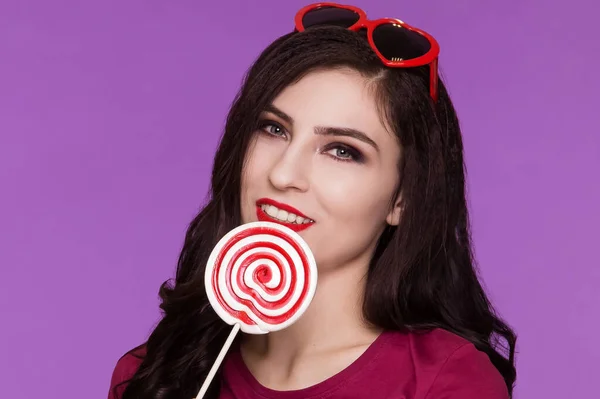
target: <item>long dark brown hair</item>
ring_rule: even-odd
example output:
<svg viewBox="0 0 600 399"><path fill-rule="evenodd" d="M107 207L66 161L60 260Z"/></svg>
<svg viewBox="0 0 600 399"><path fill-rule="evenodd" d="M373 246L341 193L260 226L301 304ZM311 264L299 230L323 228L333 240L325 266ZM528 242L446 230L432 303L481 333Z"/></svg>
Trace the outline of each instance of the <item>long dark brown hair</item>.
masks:
<svg viewBox="0 0 600 399"><path fill-rule="evenodd" d="M369 46L363 34L336 27L318 27L301 33L293 32L278 39L265 49L248 72L228 115L225 131L214 160L209 201L189 225L178 263L175 279L166 281L160 288L162 318L144 345L145 353L140 367L128 383L121 399L178 399L195 397L231 328L219 319L209 304L204 287L205 264L214 246L222 236L241 223L240 199L241 177L247 147L258 126L260 113L286 87L316 69L351 68L370 78L376 78L377 91L383 115L398 137L404 152L397 194L402 195L403 211L400 226L387 228L382 235L368 271L364 309L365 319L383 329L403 331L424 331L434 328L442 328L464 337L486 354L503 377L511 394L516 376L514 361L516 335L496 314L479 281L472 254L465 189L465 176L460 126L454 109L443 82L439 84L439 100L435 104L429 96L428 68L394 69L384 67ZM205 398L218 398L219 383L213 383Z"/></svg>

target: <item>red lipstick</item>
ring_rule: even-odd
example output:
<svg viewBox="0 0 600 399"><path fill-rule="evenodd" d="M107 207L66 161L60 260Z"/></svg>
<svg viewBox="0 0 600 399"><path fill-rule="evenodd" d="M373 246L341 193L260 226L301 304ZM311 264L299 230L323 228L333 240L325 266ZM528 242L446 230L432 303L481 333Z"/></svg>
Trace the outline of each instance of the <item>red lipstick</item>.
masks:
<svg viewBox="0 0 600 399"><path fill-rule="evenodd" d="M312 220L297 209L289 205L282 203L276 201L269 198L260 198L256 203L256 210L257 216L259 221L265 221L277 223L285 226L291 229L296 232L304 230L316 223L312 221L311 222L299 224L282 221L272 217L262 210L261 205L271 205L277 208L294 214L305 219Z"/></svg>

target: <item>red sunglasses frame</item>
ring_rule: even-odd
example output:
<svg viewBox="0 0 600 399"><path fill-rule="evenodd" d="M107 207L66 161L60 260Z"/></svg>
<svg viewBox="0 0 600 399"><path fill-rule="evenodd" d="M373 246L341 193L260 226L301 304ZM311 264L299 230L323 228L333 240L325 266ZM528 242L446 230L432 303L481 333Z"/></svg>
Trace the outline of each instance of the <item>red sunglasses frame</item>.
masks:
<svg viewBox="0 0 600 399"><path fill-rule="evenodd" d="M440 48L438 43L433 36L424 31L417 28L413 27L398 19L390 18L383 18L375 20L369 20L365 12L361 9L354 6L323 2L308 5L299 10L295 17L295 27L298 32L304 31L303 21L304 17L307 13L323 7L331 7L348 10L356 13L359 17L358 21L347 29L354 31L366 28L368 41L371 47L385 66L395 68L409 68L429 65L430 69L430 94L433 100L437 102L438 96L438 59ZM430 42L430 50L425 54L421 56L410 60L392 61L384 57L375 44L373 37L373 33L376 28L385 24L391 24L396 25L425 37Z"/></svg>

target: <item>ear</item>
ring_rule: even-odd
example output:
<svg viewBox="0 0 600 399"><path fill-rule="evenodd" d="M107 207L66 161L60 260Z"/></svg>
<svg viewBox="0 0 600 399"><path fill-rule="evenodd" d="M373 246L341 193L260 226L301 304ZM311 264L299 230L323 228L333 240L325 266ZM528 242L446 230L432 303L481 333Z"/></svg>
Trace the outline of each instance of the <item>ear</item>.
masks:
<svg viewBox="0 0 600 399"><path fill-rule="evenodd" d="M402 212L403 209L402 204L402 200L401 195L399 195L394 204L392 208L388 214L386 218L386 222L390 225L392 226L396 226L400 223L400 219Z"/></svg>

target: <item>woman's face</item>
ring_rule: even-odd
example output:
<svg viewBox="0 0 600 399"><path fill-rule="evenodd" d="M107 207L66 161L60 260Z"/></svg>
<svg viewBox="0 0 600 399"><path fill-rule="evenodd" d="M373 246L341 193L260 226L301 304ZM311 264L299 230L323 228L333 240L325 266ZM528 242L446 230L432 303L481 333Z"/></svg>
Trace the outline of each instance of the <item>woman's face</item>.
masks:
<svg viewBox="0 0 600 399"><path fill-rule="evenodd" d="M244 223L261 220L279 222L297 231L307 242L314 254L320 271L332 269L355 262L367 264L373 253L378 238L387 223L397 225L400 215L400 207L393 197L400 177L397 170L402 151L395 136L381 119L373 89L373 83L352 70L327 70L310 73L297 83L286 88L263 113L261 126L248 150L242 182L242 218Z"/></svg>

